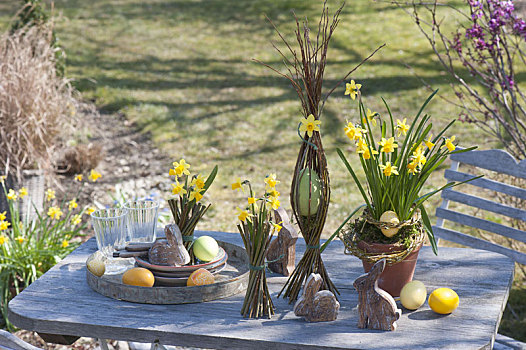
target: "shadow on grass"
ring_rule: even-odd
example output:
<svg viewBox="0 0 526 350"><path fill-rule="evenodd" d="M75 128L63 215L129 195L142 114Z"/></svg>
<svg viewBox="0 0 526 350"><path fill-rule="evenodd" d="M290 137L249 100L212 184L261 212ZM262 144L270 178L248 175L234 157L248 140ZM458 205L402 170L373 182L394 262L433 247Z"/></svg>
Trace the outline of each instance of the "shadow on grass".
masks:
<svg viewBox="0 0 526 350"><path fill-rule="evenodd" d="M512 337L517 340L524 342L526 342L526 288L522 287L518 288L514 288L511 289L508 301L499 329L499 333Z"/></svg>

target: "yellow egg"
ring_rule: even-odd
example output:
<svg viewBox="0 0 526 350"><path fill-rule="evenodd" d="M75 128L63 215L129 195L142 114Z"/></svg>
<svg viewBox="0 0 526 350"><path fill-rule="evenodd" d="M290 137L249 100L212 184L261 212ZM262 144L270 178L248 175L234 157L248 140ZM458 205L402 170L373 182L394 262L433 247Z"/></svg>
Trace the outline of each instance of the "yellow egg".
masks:
<svg viewBox="0 0 526 350"><path fill-rule="evenodd" d="M212 284L216 281L215 280L214 276L207 270L203 268L200 268L192 273L189 277L187 281L187 286L198 286L203 285Z"/></svg>
<svg viewBox="0 0 526 350"><path fill-rule="evenodd" d="M298 201L299 211L301 216L305 216L314 215L317 213L320 201L322 187L321 182L316 172L308 168L304 168L306 169L301 170L299 175L298 196ZM309 201L309 193L310 195L310 204ZM310 205L310 212L309 209L309 203Z"/></svg>
<svg viewBox="0 0 526 350"><path fill-rule="evenodd" d="M219 247L216 240L209 236L202 236L197 238L194 243L192 247L195 256L200 260L206 262L213 260L219 252Z"/></svg>
<svg viewBox="0 0 526 350"><path fill-rule="evenodd" d="M433 291L429 296L428 303L431 309L437 313L442 314L449 314L455 310L459 305L459 298L456 292L449 288L438 288Z"/></svg>
<svg viewBox="0 0 526 350"><path fill-rule="evenodd" d="M153 287L155 280L154 276L150 270L143 268L137 267L128 270L124 273L122 277L122 281L124 284L145 287Z"/></svg>
<svg viewBox="0 0 526 350"><path fill-rule="evenodd" d="M394 224L398 224L399 220L396 213L393 211L387 211L382 214L380 218L380 222L386 222ZM400 228L381 228L382 233L387 237L391 237L398 233L399 229Z"/></svg>
<svg viewBox="0 0 526 350"><path fill-rule="evenodd" d="M93 255L88 259L87 263L87 267L90 272L95 275L99 277L101 277L105 272L105 265L103 256L98 252Z"/></svg>
<svg viewBox="0 0 526 350"><path fill-rule="evenodd" d="M426 301L427 293L425 285L420 281L415 280L405 284L400 293L400 299L403 306L407 309L411 310L415 310L419 308Z"/></svg>

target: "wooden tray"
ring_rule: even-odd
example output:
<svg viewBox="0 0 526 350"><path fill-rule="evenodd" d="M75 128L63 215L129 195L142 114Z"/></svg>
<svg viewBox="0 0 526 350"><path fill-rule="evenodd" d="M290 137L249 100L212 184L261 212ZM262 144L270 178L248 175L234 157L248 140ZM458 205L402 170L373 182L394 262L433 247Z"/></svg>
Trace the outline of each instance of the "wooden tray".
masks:
<svg viewBox="0 0 526 350"><path fill-rule="evenodd" d="M248 257L244 248L226 242L218 241L218 244L225 250L228 255L228 259L227 266L219 274L215 275L216 283L209 285L188 287L184 286L180 287L173 287L155 286L150 288L126 285L121 282L122 274L112 275L105 275L98 277L93 274L86 268L86 273L88 285L95 291L105 296L115 299L139 303L154 304L172 304L195 303L209 301L228 297L245 291L247 287L249 275L248 262Z"/></svg>

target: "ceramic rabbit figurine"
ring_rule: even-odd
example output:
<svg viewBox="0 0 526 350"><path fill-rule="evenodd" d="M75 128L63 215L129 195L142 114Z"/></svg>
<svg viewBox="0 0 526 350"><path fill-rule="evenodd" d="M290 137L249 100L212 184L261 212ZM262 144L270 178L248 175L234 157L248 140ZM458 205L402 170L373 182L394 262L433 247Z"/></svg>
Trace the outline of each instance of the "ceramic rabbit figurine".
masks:
<svg viewBox="0 0 526 350"><path fill-rule="evenodd" d="M275 222L279 223L282 227L278 234L278 237L271 242L267 252L266 258L269 262L268 266L271 271L281 274L285 276L290 276L295 267L295 248L298 237L298 233L291 223L288 215L284 208L281 207L274 211Z"/></svg>
<svg viewBox="0 0 526 350"><path fill-rule="evenodd" d="M397 308L395 301L390 294L378 287L378 279L385 268L386 260L382 259L374 265L368 274L362 275L356 279L353 285L359 294L359 301L358 308L359 318L358 327L383 330L393 331L397 328L396 321L401 317L401 310Z"/></svg>
<svg viewBox="0 0 526 350"><path fill-rule="evenodd" d="M294 312L296 316L305 316L305 319L309 322L320 322L336 320L339 311L340 305L333 293L327 290L319 291L323 282L322 276L312 273L307 279L305 283L302 297L297 301L294 307Z"/></svg>
<svg viewBox="0 0 526 350"><path fill-rule="evenodd" d="M157 240L150 249L148 253L150 263L159 265L178 266L187 265L190 261L190 256L183 244L182 234L179 228L176 224L165 225L165 230L166 240Z"/></svg>

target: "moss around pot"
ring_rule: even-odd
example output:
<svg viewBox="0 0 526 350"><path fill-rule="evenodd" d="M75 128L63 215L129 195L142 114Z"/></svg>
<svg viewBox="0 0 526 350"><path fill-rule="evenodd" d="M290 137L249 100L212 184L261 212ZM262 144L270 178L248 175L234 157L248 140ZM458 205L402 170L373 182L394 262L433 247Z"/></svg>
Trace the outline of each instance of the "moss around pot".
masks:
<svg viewBox="0 0 526 350"><path fill-rule="evenodd" d="M316 172L308 168L306 168L300 171L299 179L298 192L298 197L299 211L301 216L316 215L320 202L322 186L321 187L321 182Z"/></svg>

